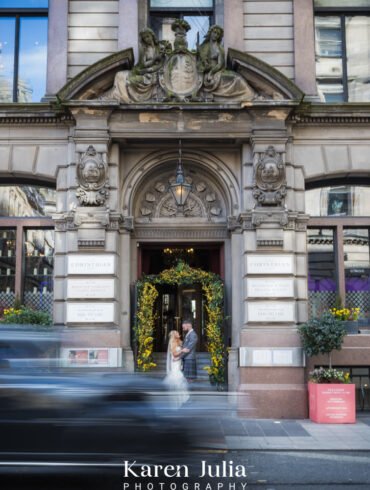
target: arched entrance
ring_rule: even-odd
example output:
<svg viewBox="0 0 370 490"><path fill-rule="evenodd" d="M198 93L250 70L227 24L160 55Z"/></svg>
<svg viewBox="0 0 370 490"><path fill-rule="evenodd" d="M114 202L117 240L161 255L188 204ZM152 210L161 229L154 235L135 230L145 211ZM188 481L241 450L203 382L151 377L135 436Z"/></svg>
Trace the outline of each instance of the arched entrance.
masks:
<svg viewBox="0 0 370 490"><path fill-rule="evenodd" d="M139 162L132 170L124 182L122 193L124 200L122 208L133 217L133 227L131 251L136 258L135 274L131 275L134 283L144 275L159 274L164 270L174 267L180 259L193 268L217 274L225 281L225 287L230 289L231 283L227 276L231 274L225 267L230 252L228 222L230 215L237 214L239 210L237 181L228 167L211 153L190 149L184 150L183 159L186 181L193 186L181 214L169 190L169 186L175 175L178 154L177 150L169 152L159 151L150 154ZM155 304L156 320L154 335L154 351L158 353L166 351L168 333L174 329L181 331L182 319L192 317L199 338L198 351L206 351L206 315L204 294L199 284L167 284L163 283L158 286L158 297ZM229 341L229 333L226 325L225 340ZM226 303L225 308L227 313L229 307Z"/></svg>
<svg viewBox="0 0 370 490"><path fill-rule="evenodd" d="M204 296L199 284L162 284L157 287L158 295L155 306L155 315L154 348L156 352L166 352L168 333L172 330L177 330L181 335L181 324L184 319L192 319L199 340L198 351L206 351L206 337L205 333L206 317ZM211 243L199 242L192 244L184 242L171 242L164 244L143 242L137 249L139 257L138 264L138 277L160 274L164 270L174 267L181 261L193 268L219 275L224 280L224 244L220 242Z"/></svg>

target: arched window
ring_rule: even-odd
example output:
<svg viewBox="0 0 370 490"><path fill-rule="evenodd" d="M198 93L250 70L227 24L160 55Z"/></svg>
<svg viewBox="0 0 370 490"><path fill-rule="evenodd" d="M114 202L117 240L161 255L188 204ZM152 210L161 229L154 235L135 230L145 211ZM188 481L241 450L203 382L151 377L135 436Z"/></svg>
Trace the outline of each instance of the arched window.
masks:
<svg viewBox="0 0 370 490"><path fill-rule="evenodd" d="M334 306L339 299L346 307L360 307L362 318L370 319L370 186L348 185L337 185L311 189L306 191L306 212L311 216L308 233L308 251L309 273L308 289L311 315L316 316L326 309Z"/></svg>
<svg viewBox="0 0 370 490"><path fill-rule="evenodd" d="M55 211L56 193L54 189L39 186L21 185L0 185L0 308L12 307L16 297L20 298L23 304L44 311L52 312L53 294L54 236L53 225L51 214Z"/></svg>

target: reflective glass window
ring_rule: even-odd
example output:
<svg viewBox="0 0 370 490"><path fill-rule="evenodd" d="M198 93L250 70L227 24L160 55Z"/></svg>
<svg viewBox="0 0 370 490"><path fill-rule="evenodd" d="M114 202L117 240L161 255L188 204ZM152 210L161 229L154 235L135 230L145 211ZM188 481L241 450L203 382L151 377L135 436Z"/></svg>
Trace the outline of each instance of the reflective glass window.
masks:
<svg viewBox="0 0 370 490"><path fill-rule="evenodd" d="M306 208L306 212L311 216L324 216L341 217L352 216L365 217L370 216L370 186L332 186L308 190L305 194Z"/></svg>
<svg viewBox="0 0 370 490"><path fill-rule="evenodd" d="M323 312L335 304L337 293L337 286L336 265L334 249L334 233L333 229L316 228L318 229L308 229L308 256L309 268L308 285L310 316L315 317L320 316Z"/></svg>
<svg viewBox="0 0 370 490"><path fill-rule="evenodd" d="M187 21L191 27L187 34L188 46L189 50L195 50L198 42L201 42L206 34L210 26L210 16L188 16L186 15L182 18ZM151 26L159 40L168 40L173 44L175 37L175 33L171 30L171 25L177 17L171 16L153 16L151 20Z"/></svg>
<svg viewBox="0 0 370 490"><path fill-rule="evenodd" d="M48 2L34 1L36 2L11 2L6 11L2 12L1 7L5 8L9 2L0 2L0 102L21 102L26 103L39 102L45 94L46 83L47 39L48 24L46 7Z"/></svg>
<svg viewBox="0 0 370 490"><path fill-rule="evenodd" d="M0 103L13 102L13 89L14 67L15 41L15 18L0 17Z"/></svg>
<svg viewBox="0 0 370 490"><path fill-rule="evenodd" d="M213 0L191 0L187 2L176 0L171 1L153 0L150 3L150 25L159 40L169 40L173 45L174 39L174 33L171 29L171 25L175 19L183 19L187 21L191 27L187 34L188 47L191 51L196 49L197 43L202 42L204 37L213 21Z"/></svg>
<svg viewBox="0 0 370 490"><path fill-rule="evenodd" d="M0 315L2 309L14 306L15 300L17 296L24 305L52 313L53 298L54 235L53 223L50 217L55 210L56 198L56 191L47 187L23 185L5 185L0 187Z"/></svg>
<svg viewBox="0 0 370 490"><path fill-rule="evenodd" d="M370 250L369 246L370 228L350 228L346 227L343 231L344 262L345 272L345 302L347 307L356 307L360 308L360 317L370 318Z"/></svg>
<svg viewBox="0 0 370 490"><path fill-rule="evenodd" d="M25 268L24 295L24 305L44 311L52 311L53 293L53 277L54 255L54 231L50 229L26 229L25 234L24 252Z"/></svg>
<svg viewBox="0 0 370 490"><path fill-rule="evenodd" d="M16 229L10 229L0 228L0 306L5 308L13 306L15 298L15 281L16 259Z"/></svg>
<svg viewBox="0 0 370 490"><path fill-rule="evenodd" d="M20 8L24 9L47 8L48 8L48 0L0 0L0 8L15 9L20 9Z"/></svg>
<svg viewBox="0 0 370 490"><path fill-rule="evenodd" d="M46 84L47 43L47 17L35 17L27 18L20 18L20 39L19 62L18 91L18 102L35 102L40 101L45 94Z"/></svg>
<svg viewBox="0 0 370 490"><path fill-rule="evenodd" d="M341 18L338 16L315 16L315 39L316 61L316 75L319 94L327 102L340 102L344 100L343 73L343 52L342 33Z"/></svg>
<svg viewBox="0 0 370 490"><path fill-rule="evenodd" d="M50 216L55 211L56 199L56 191L53 189L42 187L22 185L24 186L0 186L0 216L7 217L15 216L20 217Z"/></svg>
<svg viewBox="0 0 370 490"><path fill-rule="evenodd" d="M364 16L352 16L345 18L346 22L345 27L346 31L347 61L348 97L348 101L361 101L370 100L370 17Z"/></svg>
<svg viewBox="0 0 370 490"><path fill-rule="evenodd" d="M213 0L150 0L150 7L163 8L197 8L206 7L213 8Z"/></svg>
<svg viewBox="0 0 370 490"><path fill-rule="evenodd" d="M317 7L331 7L335 8L346 7L350 8L359 7L370 7L370 0L314 0L314 6Z"/></svg>

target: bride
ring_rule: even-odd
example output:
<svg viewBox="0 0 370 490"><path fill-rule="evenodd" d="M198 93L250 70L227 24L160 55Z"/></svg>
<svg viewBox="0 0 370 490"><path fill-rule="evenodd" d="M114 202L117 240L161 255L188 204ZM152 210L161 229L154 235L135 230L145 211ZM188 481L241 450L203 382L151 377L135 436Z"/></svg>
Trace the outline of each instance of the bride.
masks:
<svg viewBox="0 0 370 490"><path fill-rule="evenodd" d="M175 330L172 330L169 335L169 340L167 354L166 375L164 382L172 392L173 397L172 398L174 407L179 408L189 399L188 386L186 379L182 372L182 359L181 361L182 344L179 333Z"/></svg>

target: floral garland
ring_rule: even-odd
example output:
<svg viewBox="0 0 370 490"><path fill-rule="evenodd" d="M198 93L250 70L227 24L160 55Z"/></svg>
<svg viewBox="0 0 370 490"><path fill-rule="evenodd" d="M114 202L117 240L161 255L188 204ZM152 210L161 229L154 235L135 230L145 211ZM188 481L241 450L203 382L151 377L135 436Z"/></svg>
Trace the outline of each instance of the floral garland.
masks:
<svg viewBox="0 0 370 490"><path fill-rule="evenodd" d="M153 285L147 282L143 285L138 302L138 309L136 317L137 321L136 334L136 340L138 348L137 353L137 364L138 370L144 372L148 371L152 368L157 367L152 358L154 337L153 336L155 316L154 313L154 305L158 295L158 291Z"/></svg>
<svg viewBox="0 0 370 490"><path fill-rule="evenodd" d="M223 281L215 274L192 268L184 262L180 261L174 268L164 270L157 276L145 276L137 283L138 291L138 309L136 317L136 340L138 349L137 362L138 370L147 371L156 366L152 361L154 324L155 318L153 311L158 292L154 285L168 284L173 285L188 285L196 283L201 284L206 301L205 307L207 314L207 319L205 329L207 341L206 345L211 357L211 365L204 368L208 372L211 383L221 386L225 383L226 373L226 351L222 334L223 308Z"/></svg>

